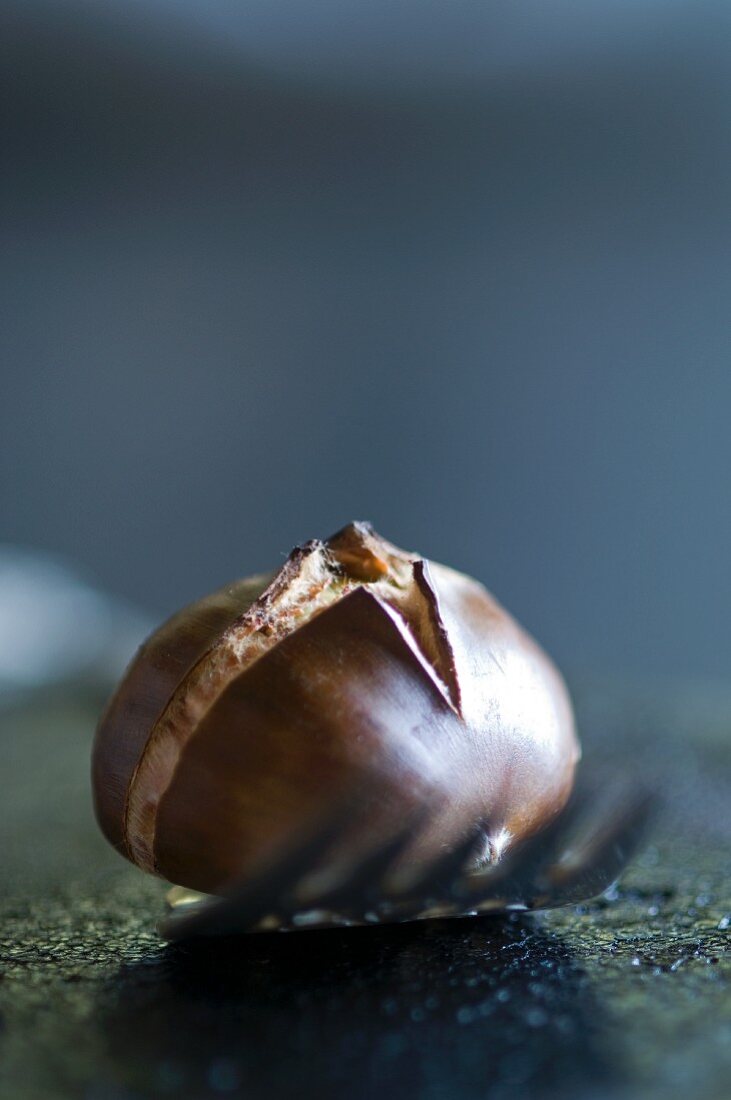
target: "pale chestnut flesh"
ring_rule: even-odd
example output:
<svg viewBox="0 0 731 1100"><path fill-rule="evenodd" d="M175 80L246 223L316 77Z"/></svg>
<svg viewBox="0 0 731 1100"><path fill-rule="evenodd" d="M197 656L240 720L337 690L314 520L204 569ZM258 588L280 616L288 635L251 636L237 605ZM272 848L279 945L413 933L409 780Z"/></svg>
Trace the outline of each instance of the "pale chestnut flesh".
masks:
<svg viewBox="0 0 731 1100"><path fill-rule="evenodd" d="M365 524L355 522L328 539L298 546L278 573L237 582L179 612L144 643L100 720L93 751L93 784L97 818L108 839L139 867L195 890L222 894L271 862L346 793L364 787L376 793L343 828L338 857L345 862L380 841L412 814L420 820L408 858L417 862L458 842L480 820L485 822L484 860L492 860L551 821L569 798L579 751L570 702L563 680L543 651L479 583L460 573L393 547Z"/></svg>

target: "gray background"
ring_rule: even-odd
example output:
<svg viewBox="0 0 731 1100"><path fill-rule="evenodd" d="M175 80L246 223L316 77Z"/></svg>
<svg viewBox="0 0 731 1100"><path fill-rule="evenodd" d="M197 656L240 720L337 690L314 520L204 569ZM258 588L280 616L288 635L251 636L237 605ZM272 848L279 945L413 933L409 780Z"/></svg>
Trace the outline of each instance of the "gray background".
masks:
<svg viewBox="0 0 731 1100"><path fill-rule="evenodd" d="M273 566L294 543L363 516L393 540L479 575L564 663L640 675L727 675L730 657L730 361L731 7L721 2L509 3L188 2L4 2L0 26L6 119L2 135L3 273L0 539L65 554L106 587L161 614L233 576Z"/></svg>

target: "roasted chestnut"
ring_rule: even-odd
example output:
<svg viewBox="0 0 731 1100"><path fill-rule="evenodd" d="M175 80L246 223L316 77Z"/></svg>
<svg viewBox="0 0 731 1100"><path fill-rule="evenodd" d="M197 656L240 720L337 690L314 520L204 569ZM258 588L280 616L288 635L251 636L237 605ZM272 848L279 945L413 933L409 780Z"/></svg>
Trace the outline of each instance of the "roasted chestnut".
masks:
<svg viewBox="0 0 731 1100"><path fill-rule="evenodd" d="M353 802L353 820L343 824L339 855L342 862L382 840L407 819L420 821L405 862L434 858L484 821L483 862L498 860L509 847L541 829L559 813L570 794L579 750L569 698L562 678L542 650L478 582L454 570L394 547L363 523L352 523L325 541L315 540L296 548L278 572L238 581L177 613L140 648L101 719L93 751L93 787L97 819L110 842L132 862L175 883L209 893L225 893L276 860L330 807L363 782L372 793L366 804Z"/></svg>

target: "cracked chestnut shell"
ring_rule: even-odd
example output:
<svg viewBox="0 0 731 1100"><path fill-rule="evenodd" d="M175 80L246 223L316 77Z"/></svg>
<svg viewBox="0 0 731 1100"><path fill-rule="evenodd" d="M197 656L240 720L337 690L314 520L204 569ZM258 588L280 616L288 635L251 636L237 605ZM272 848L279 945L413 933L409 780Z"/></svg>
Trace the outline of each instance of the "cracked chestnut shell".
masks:
<svg viewBox="0 0 731 1100"><path fill-rule="evenodd" d="M362 782L376 793L365 807L354 803L352 822L343 828L340 857L345 860L387 836L411 814L420 821L410 855L414 861L455 844L479 820L485 821L485 859L491 859L549 822L569 798L579 750L569 698L562 678L544 652L480 584L457 571L395 548L363 523L353 523L325 541L314 540L295 549L278 572L237 581L177 613L143 644L109 703L96 734L92 768L95 809L102 831L118 850L142 868L193 889L220 894L287 849L310 824Z"/></svg>

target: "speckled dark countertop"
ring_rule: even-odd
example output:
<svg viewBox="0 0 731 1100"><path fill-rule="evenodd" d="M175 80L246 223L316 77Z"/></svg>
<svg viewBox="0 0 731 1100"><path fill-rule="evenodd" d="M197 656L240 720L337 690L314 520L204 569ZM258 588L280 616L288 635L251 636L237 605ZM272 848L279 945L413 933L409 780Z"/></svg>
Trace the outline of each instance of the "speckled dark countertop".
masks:
<svg viewBox="0 0 731 1100"><path fill-rule="evenodd" d="M587 764L610 773L628 766L654 776L668 800L650 846L610 900L507 922L490 918L425 922L393 927L258 936L193 946L166 946L154 933L165 887L130 868L99 839L92 821L87 786L89 741L98 699L59 693L0 716L4 785L0 827L3 892L0 904L0 1097L129 1100L136 1097L414 1097L425 1098L571 1097L726 1100L731 1094L731 693L703 688L610 686L582 681L576 694Z"/></svg>

